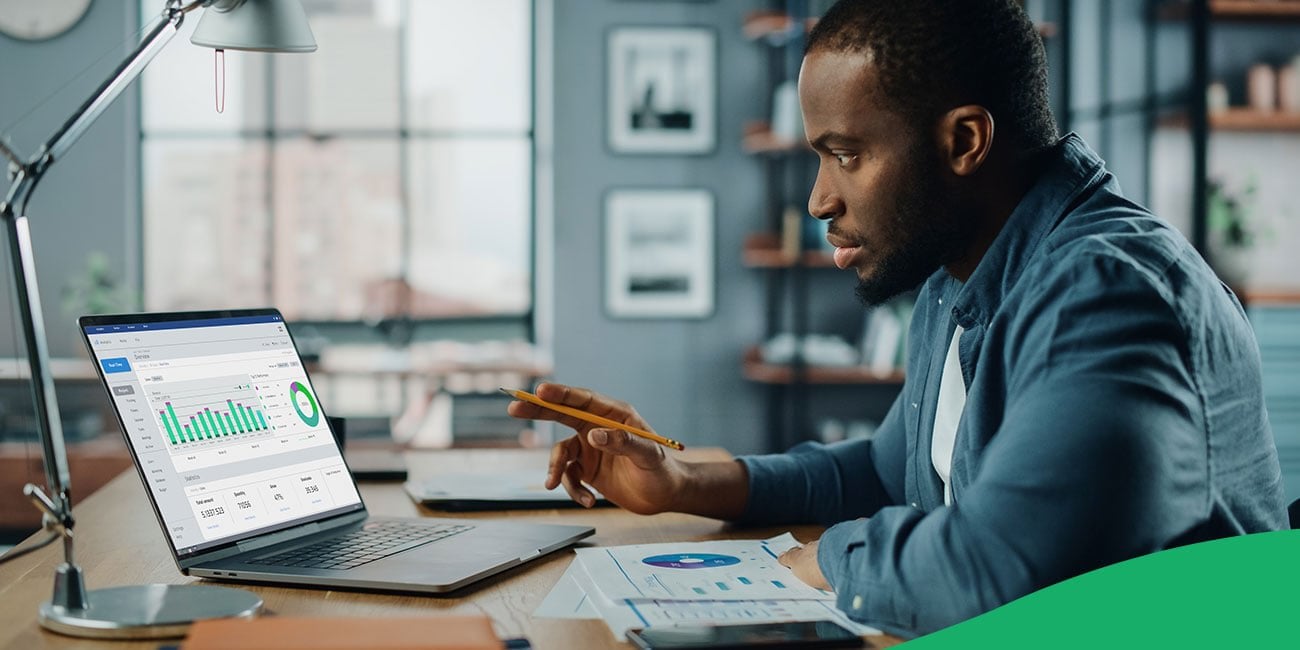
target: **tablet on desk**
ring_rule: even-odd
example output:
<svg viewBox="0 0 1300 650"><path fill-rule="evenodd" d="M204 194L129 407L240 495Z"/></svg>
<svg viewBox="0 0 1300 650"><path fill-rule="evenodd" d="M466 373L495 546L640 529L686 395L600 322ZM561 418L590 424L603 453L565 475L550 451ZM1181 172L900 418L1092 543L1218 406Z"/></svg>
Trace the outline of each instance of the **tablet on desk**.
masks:
<svg viewBox="0 0 1300 650"><path fill-rule="evenodd" d="M396 451L380 449L350 449L345 452L346 460L353 477L359 481L405 481L408 477L408 473L405 460L401 453Z"/></svg>
<svg viewBox="0 0 1300 650"><path fill-rule="evenodd" d="M562 488L547 491L542 483L542 470L535 473L519 474L442 474L436 477L409 481L404 484L406 491L416 502L436 509L457 511L513 509L545 509L561 507L579 507ZM599 493L592 489L597 498L596 506L612 505Z"/></svg>

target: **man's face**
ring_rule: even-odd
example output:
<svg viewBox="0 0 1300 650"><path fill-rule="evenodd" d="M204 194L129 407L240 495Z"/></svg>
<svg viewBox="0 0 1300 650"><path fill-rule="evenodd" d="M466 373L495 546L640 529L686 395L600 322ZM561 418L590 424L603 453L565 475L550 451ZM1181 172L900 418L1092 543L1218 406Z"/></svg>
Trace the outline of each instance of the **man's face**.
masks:
<svg viewBox="0 0 1300 650"><path fill-rule="evenodd" d="M830 220L827 240L836 247L834 258L838 267L858 272L857 296L867 305L876 305L916 286L943 265L958 258L972 236L975 219L964 218L949 174L945 171L933 131L919 130L898 114L887 109L878 83L876 69L868 54L817 50L804 59L798 87L807 137L819 156L819 171L808 203L812 216Z"/></svg>

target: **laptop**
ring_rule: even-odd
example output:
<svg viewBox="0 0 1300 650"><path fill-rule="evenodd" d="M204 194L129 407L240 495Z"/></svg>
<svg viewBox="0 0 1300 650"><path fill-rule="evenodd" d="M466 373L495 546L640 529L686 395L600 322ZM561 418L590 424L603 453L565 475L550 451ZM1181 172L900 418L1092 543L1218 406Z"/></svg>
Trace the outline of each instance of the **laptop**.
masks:
<svg viewBox="0 0 1300 650"><path fill-rule="evenodd" d="M82 335L110 397L135 465L182 574L225 580L370 590L437 593L454 590L570 545L594 533L591 527L482 520L370 517L281 313L274 309L89 316L79 319Z"/></svg>

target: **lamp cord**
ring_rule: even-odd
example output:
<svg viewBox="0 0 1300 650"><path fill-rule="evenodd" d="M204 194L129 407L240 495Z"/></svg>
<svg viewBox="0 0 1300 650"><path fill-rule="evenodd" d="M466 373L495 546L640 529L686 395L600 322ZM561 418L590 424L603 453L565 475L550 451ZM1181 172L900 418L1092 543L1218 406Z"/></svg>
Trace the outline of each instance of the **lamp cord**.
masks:
<svg viewBox="0 0 1300 650"><path fill-rule="evenodd" d="M49 545L61 537L58 533L50 533L46 538L26 548L16 548L0 556L0 564L6 563L28 554L35 552Z"/></svg>

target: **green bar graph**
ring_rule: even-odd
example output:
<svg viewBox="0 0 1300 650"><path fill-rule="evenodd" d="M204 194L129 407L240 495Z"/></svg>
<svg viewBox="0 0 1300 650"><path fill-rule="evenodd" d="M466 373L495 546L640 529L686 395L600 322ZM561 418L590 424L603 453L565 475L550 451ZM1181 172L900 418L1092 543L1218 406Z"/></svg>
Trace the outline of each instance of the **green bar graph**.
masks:
<svg viewBox="0 0 1300 650"><path fill-rule="evenodd" d="M159 414L165 426L167 433L169 439L173 445L177 444L177 439L172 427L171 423L164 411L160 411Z"/></svg>
<svg viewBox="0 0 1300 650"><path fill-rule="evenodd" d="M226 402L228 409L227 417L231 417L233 423L239 433L247 432L240 422L237 414L238 412L233 402L229 398ZM230 416L234 413L233 417Z"/></svg>
<svg viewBox="0 0 1300 650"><path fill-rule="evenodd" d="M181 434L182 426L176 415L171 403L166 401L167 412L172 424L178 435ZM181 436L182 441L185 441L185 437Z"/></svg>
<svg viewBox="0 0 1300 650"><path fill-rule="evenodd" d="M171 402L165 402L165 410L158 410L158 414L172 446L207 440L213 440L245 434L270 430L265 416L259 408L245 406L230 399L225 399L226 409L221 409L219 404L215 406L205 406L181 407L193 413L186 416L189 422L187 426L182 424Z"/></svg>

